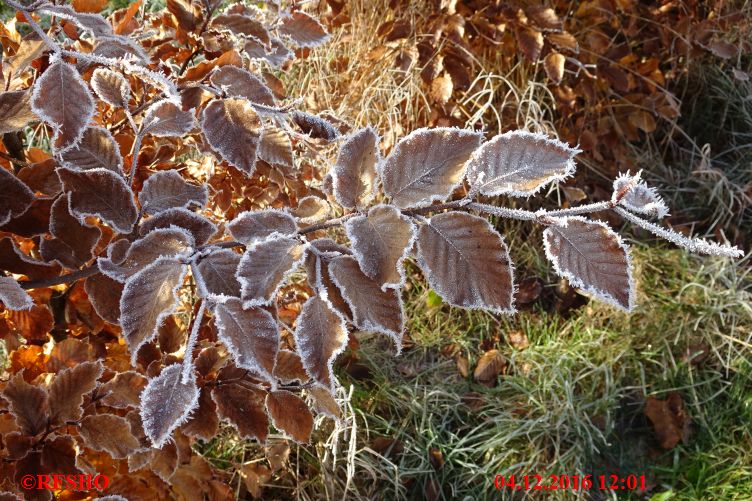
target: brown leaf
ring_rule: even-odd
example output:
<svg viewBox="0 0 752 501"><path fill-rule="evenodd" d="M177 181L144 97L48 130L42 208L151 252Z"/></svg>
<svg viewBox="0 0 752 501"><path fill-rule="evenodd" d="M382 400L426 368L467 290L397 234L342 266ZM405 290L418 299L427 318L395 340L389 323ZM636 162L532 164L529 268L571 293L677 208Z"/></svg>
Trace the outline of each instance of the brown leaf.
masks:
<svg viewBox="0 0 752 501"><path fill-rule="evenodd" d="M154 447L161 448L169 439L173 431L186 421L198 404L199 390L194 380L190 380L186 382L182 381L182 364L173 364L163 369L159 376L150 379L141 396L141 404L140 413L145 433L149 438Z"/></svg>
<svg viewBox="0 0 752 501"><path fill-rule="evenodd" d="M77 269L89 261L93 256L92 252L101 235L100 229L83 224L69 212L67 197L61 196L52 204L50 224L50 233L55 237L51 239L42 239L40 243L40 253L45 261L49 262L56 261L65 267L71 269Z"/></svg>
<svg viewBox="0 0 752 501"><path fill-rule="evenodd" d="M23 373L19 372L9 380L2 393L3 398L9 403L9 412L15 419L17 425L26 435L35 436L46 429L49 410L48 394L45 388L27 383L23 378Z"/></svg>
<svg viewBox="0 0 752 501"><path fill-rule="evenodd" d="M176 18L180 27L184 30L190 32L196 29L201 21L202 17L202 11L189 0L166 0L166 9Z"/></svg>
<svg viewBox="0 0 752 501"><path fill-rule="evenodd" d="M97 414L87 416L80 422L79 433L86 446L94 450L106 452L115 459L127 458L131 453L140 448L140 444L131 431L131 426L127 420L122 417L111 414Z"/></svg>
<svg viewBox="0 0 752 501"><path fill-rule="evenodd" d="M341 409L329 389L319 385L315 385L308 389L308 393L311 397L313 401L314 407L317 413L324 414L336 420L341 419Z"/></svg>
<svg viewBox="0 0 752 501"><path fill-rule="evenodd" d="M195 125L195 120L194 116L191 112L183 111L179 103L168 100L164 100L151 105L147 110L141 125L140 135L150 134L159 137L180 137L191 131Z"/></svg>
<svg viewBox="0 0 752 501"><path fill-rule="evenodd" d="M730 59L736 56L737 52L737 46L733 44L727 42L721 41L712 42L708 45L708 49L715 55L723 59Z"/></svg>
<svg viewBox="0 0 752 501"><path fill-rule="evenodd" d="M544 63L544 67L548 77L554 84L558 85L563 78L566 59L563 55L557 52L551 52L546 57Z"/></svg>
<svg viewBox="0 0 752 501"><path fill-rule="evenodd" d="M42 343L47 341L48 337L48 333L52 330L54 323L53 315L48 306L35 304L29 310L13 311L9 312L8 318L12 323L16 331L29 341Z"/></svg>
<svg viewBox="0 0 752 501"><path fill-rule="evenodd" d="M263 241L274 235L286 236L287 235L291 236L295 234L297 230L295 219L288 213L284 211L273 209L268 209L260 211L246 211L239 214L226 226L233 238L247 245Z"/></svg>
<svg viewBox="0 0 752 501"><path fill-rule="evenodd" d="M7 310L28 310L34 307L34 303L33 298L23 289L21 287L15 279L8 277L0 276L0 301Z"/></svg>
<svg viewBox="0 0 752 501"><path fill-rule="evenodd" d="M514 300L516 305L521 306L531 303L539 298L543 290L543 282L540 278L534 277L536 278L527 278L519 282L518 285Z"/></svg>
<svg viewBox="0 0 752 501"><path fill-rule="evenodd" d="M444 105L450 100L453 90L453 82L451 76L445 74L435 78L431 83L430 96L437 103Z"/></svg>
<svg viewBox="0 0 752 501"><path fill-rule="evenodd" d="M98 394L105 395L101 400L102 404L112 407L118 408L137 407L140 401L139 397L143 390L147 384L147 380L144 376L134 371L119 372L111 379L100 387Z"/></svg>
<svg viewBox="0 0 752 501"><path fill-rule="evenodd" d="M186 208L193 205L203 208L208 202L208 188L204 185L196 185L188 182L175 170L171 170L160 171L152 175L145 181L139 196L143 211L147 214L155 214L173 208Z"/></svg>
<svg viewBox="0 0 752 501"><path fill-rule="evenodd" d="M217 406L217 412L220 418L228 421L238 432L240 437L249 439L256 438L261 444L267 441L269 422L264 406L265 392L233 383L226 383L215 386L212 390L212 397Z"/></svg>
<svg viewBox="0 0 752 501"><path fill-rule="evenodd" d="M103 368L101 362L86 362L67 369L58 373L49 388L50 424L62 424L80 419L84 413L82 407L84 400L84 395L94 390L98 378L102 375Z"/></svg>
<svg viewBox="0 0 752 501"><path fill-rule="evenodd" d="M329 122L323 118L312 114L296 110L294 110L291 115L293 122L306 134L315 139L322 139L326 141L332 141L338 137L339 133L335 127Z"/></svg>
<svg viewBox="0 0 752 501"><path fill-rule="evenodd" d="M374 129L370 127L366 127L355 132L344 140L340 148L336 163L333 169L333 190L335 198L339 204L346 208L364 207L373 199L377 177L377 171L376 167L379 161L378 137Z"/></svg>
<svg viewBox="0 0 752 501"><path fill-rule="evenodd" d="M52 197L56 195L62 190L62 186L58 177L55 171L58 165L54 159L50 158L40 162L32 163L22 168L17 174L18 179L34 191L38 191L45 195Z"/></svg>
<svg viewBox="0 0 752 501"><path fill-rule="evenodd" d="M208 388L204 387L200 393L198 406L189 419L181 428L182 432L189 436L198 438L205 441L209 441L217 434L219 427L219 417L217 413L217 407Z"/></svg>
<svg viewBox="0 0 752 501"><path fill-rule="evenodd" d="M55 344L49 357L47 364L48 372L56 373L67 367L74 367L92 359L92 352L91 345L87 342L72 337L68 337L62 341Z"/></svg>
<svg viewBox="0 0 752 501"><path fill-rule="evenodd" d="M334 378L332 367L333 362L337 355L343 351L347 343L348 333L345 323L339 315L330 309L329 305L317 295L307 300L302 309L295 332L295 340L304 368L311 377L326 387L333 388Z"/></svg>
<svg viewBox="0 0 752 501"><path fill-rule="evenodd" d="M110 258L99 258L98 263L100 271L112 278L124 283L131 277L153 263L159 258L174 257L178 258L190 252L194 244L191 235L181 228L171 227L172 228L154 230L134 242L128 248L121 264L114 264Z"/></svg>
<svg viewBox="0 0 752 501"><path fill-rule="evenodd" d="M107 0L72 0L71 4L75 11L85 13L99 13L107 6L108 2Z"/></svg>
<svg viewBox="0 0 752 501"><path fill-rule="evenodd" d="M210 80L213 85L222 90L230 97L241 97L247 99L251 102L269 106L276 106L275 100L272 91L257 76L242 68L228 65L217 69L211 75Z"/></svg>
<svg viewBox="0 0 752 501"><path fill-rule="evenodd" d="M272 420L273 425L279 430L286 432L296 441L300 443L309 443L311 434L313 427L313 417L305 403L300 397L286 390L268 392L266 399L266 407Z"/></svg>
<svg viewBox="0 0 752 501"><path fill-rule="evenodd" d="M499 351L494 349L487 352L479 359L473 374L473 377L475 381L489 387L494 386L498 375L499 375L506 366L506 361Z"/></svg>
<svg viewBox="0 0 752 501"><path fill-rule="evenodd" d="M6 224L12 218L22 215L31 205L34 198L34 194L29 187L12 174L3 168L0 168L0 225Z"/></svg>
<svg viewBox="0 0 752 501"><path fill-rule="evenodd" d="M201 126L207 141L223 160L250 176L255 172L257 152L261 134L261 124L260 119L247 100L234 98L213 100L203 111Z"/></svg>
<svg viewBox="0 0 752 501"><path fill-rule="evenodd" d="M328 238L322 238L311 241L311 246L316 250L309 249L304 262L307 275L307 280L310 286L316 290L320 285L325 289L328 297L328 301L331 307L346 319L352 319L352 312L347 303L342 296L340 290L332 280L328 270L329 263L333 257L340 255L351 255L352 253L347 247L340 245Z"/></svg>
<svg viewBox="0 0 752 501"><path fill-rule="evenodd" d="M240 262L236 275L241 285L241 294L245 307L255 306L268 304L274 300L276 293L283 283L287 275L301 264L304 256L304 247L297 239L289 238L275 238L249 245Z"/></svg>
<svg viewBox="0 0 752 501"><path fill-rule="evenodd" d="M291 15L282 18L282 24L278 31L282 34L288 36L300 47L316 47L328 41L329 35L321 24L316 19L305 13L300 11L295 11Z"/></svg>
<svg viewBox="0 0 752 501"><path fill-rule="evenodd" d="M687 443L689 436L691 419L687 414L684 408L683 400L678 393L670 393L665 401L651 396L647 397L645 405L644 414L651 420L655 432L662 448L667 449L672 449L681 442Z"/></svg>
<svg viewBox="0 0 752 501"><path fill-rule="evenodd" d="M258 157L271 165L279 165L290 168L294 167L292 145L289 134L278 127L266 125L263 129L258 150Z"/></svg>
<svg viewBox="0 0 752 501"><path fill-rule="evenodd" d="M87 278L84 284L85 290L94 309L100 317L112 324L118 324L121 313L120 310L120 299L124 285L117 281L101 273L96 274Z"/></svg>
<svg viewBox="0 0 752 501"><path fill-rule="evenodd" d="M112 106L128 109L128 104L130 99L131 89L129 82L122 74L106 68L96 68L92 74L91 81L91 86L99 98Z"/></svg>
<svg viewBox="0 0 752 501"><path fill-rule="evenodd" d="M576 38L567 31L565 31L558 33L546 33L546 39L560 50L566 50L579 55L580 48Z"/></svg>
<svg viewBox="0 0 752 501"><path fill-rule="evenodd" d="M450 212L433 216L429 222L421 227L418 234L419 264L426 274L430 286L446 301L453 305L473 309L484 309L501 313L510 313L514 311L513 302L513 271L506 243L485 219L461 212Z"/></svg>
<svg viewBox="0 0 752 501"><path fill-rule="evenodd" d="M20 91L10 91L0 93L0 134L21 130L31 122L37 120L36 116L32 111L30 100L30 93L24 89Z"/></svg>
<svg viewBox="0 0 752 501"><path fill-rule="evenodd" d="M197 270L200 275L202 286L206 288L206 293L219 296L240 297L240 284L235 275L241 259L241 255L229 249L223 249L213 252L198 263Z"/></svg>
<svg viewBox="0 0 752 501"><path fill-rule="evenodd" d="M534 62L538 60L544 43L543 35L539 30L531 28L525 28L517 31L516 36L520 50L525 57L530 61Z"/></svg>
<svg viewBox="0 0 752 501"><path fill-rule="evenodd" d="M445 461L442 453L440 449L434 447L430 447L428 452L428 456L430 464L434 469L438 471L442 469L444 465Z"/></svg>
<svg viewBox="0 0 752 501"><path fill-rule="evenodd" d="M57 172L69 199L69 208L72 214L80 220L88 216L95 216L100 218L119 232L129 234L138 216L138 212L133 200L133 193L122 177L112 171L102 168L98 168L80 172L64 167L60 167Z"/></svg>
<svg viewBox="0 0 752 501"><path fill-rule="evenodd" d="M270 480L272 476L271 470L259 463L249 463L242 465L239 471L243 477L246 487L253 498L256 499L260 497L262 493L262 486Z"/></svg>
<svg viewBox="0 0 752 501"><path fill-rule="evenodd" d="M278 68L293 57L294 53L284 44L278 38L272 38L271 43L271 50L267 50L260 42L251 39L244 46L245 51L251 59L261 59L265 60L273 67ZM284 98L284 93L277 92L269 83L268 74L264 74L267 83L273 91L278 99Z"/></svg>
<svg viewBox="0 0 752 501"><path fill-rule="evenodd" d="M270 36L264 25L260 22L248 16L237 14L221 14L214 17L211 22L210 26L216 28L223 28L228 30L235 34L244 35L254 38L262 44L266 46L270 45Z"/></svg>
<svg viewBox="0 0 752 501"><path fill-rule="evenodd" d="M282 384L290 384L296 381L303 383L307 382L310 378L304 368L300 356L296 353L288 350L280 349L277 355L277 360L274 369L274 377L279 380Z"/></svg>
<svg viewBox="0 0 752 501"><path fill-rule="evenodd" d="M78 170L87 170L99 168L104 168L122 175L123 160L117 144L109 131L101 127L86 127L80 142L75 146L65 151L61 156L66 167Z"/></svg>
<svg viewBox="0 0 752 501"><path fill-rule="evenodd" d="M331 215L331 206L327 201L314 195L300 199L297 207L290 212L297 218L299 224L305 225L309 225L321 222Z"/></svg>
<svg viewBox="0 0 752 501"><path fill-rule="evenodd" d="M653 116L651 113L645 110L637 110L629 115L629 121L633 126L638 128L649 134L655 131L657 125Z"/></svg>
<svg viewBox="0 0 752 501"><path fill-rule="evenodd" d="M173 226L184 229L192 236L196 246L201 246L208 242L217 231L217 226L212 222L203 216L184 208L172 208L163 211L143 221L139 228L139 234L143 236L157 229L165 229Z"/></svg>
<svg viewBox="0 0 752 501"><path fill-rule="evenodd" d="M73 437L66 435L62 435L54 438L55 439L45 441L42 449L41 460L42 466L51 472L64 475L78 475L80 472L76 465L76 459L77 453Z"/></svg>

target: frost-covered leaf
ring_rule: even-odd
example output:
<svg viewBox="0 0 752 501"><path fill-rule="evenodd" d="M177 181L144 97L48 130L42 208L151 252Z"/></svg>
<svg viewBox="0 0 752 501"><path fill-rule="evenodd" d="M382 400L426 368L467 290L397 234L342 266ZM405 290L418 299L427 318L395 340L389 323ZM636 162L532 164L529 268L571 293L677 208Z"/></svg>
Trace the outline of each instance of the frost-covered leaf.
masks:
<svg viewBox="0 0 752 501"><path fill-rule="evenodd" d="M70 212L81 221L87 216L97 216L117 231L123 233L130 233L138 216L138 211L134 203L132 191L121 176L109 170L102 168L93 169L85 171L77 171L64 167L60 167L57 172L65 191L68 192Z"/></svg>
<svg viewBox="0 0 752 501"><path fill-rule="evenodd" d="M661 219L668 215L668 208L664 201L655 188L649 187L641 178L641 171L632 177L628 172L619 176L613 183L614 193L613 199L628 210L654 218Z"/></svg>
<svg viewBox="0 0 752 501"><path fill-rule="evenodd" d="M465 165L472 153L480 144L483 135L472 131L453 128L443 128L427 129L417 129L398 142L394 149L381 165L380 172L385 194L391 198L393 203L401 208L415 207L429 204L434 200L444 201L461 182L465 173Z"/></svg>
<svg viewBox="0 0 752 501"><path fill-rule="evenodd" d="M106 452L115 459L125 459L132 453L140 448L140 444L132 432L130 423L124 418L113 414L98 414L87 416L80 422L79 433L87 447L94 450Z"/></svg>
<svg viewBox="0 0 752 501"><path fill-rule="evenodd" d="M359 216L349 219L346 223L345 228L361 270L383 288L392 287L400 287L405 281L403 262L412 247L416 234L416 228L409 218L403 215L395 207L388 205L378 205L371 208L366 216Z"/></svg>
<svg viewBox="0 0 752 501"><path fill-rule="evenodd" d="M631 261L628 248L622 241L618 234L614 233L605 223L587 220L581 217L558 218L544 232L544 244L547 256L560 276L568 279L572 285L592 294L601 300L630 312L635 307L635 284L632 276Z"/></svg>
<svg viewBox="0 0 752 501"><path fill-rule="evenodd" d="M162 100L150 106L147 110L141 126L141 136L148 134L159 137L180 137L191 131L195 125L195 118L192 112L183 111L179 103L174 102L170 100Z"/></svg>
<svg viewBox="0 0 752 501"><path fill-rule="evenodd" d="M291 213L297 218L299 223L303 225L310 225L324 220L331 214L331 206L325 199L312 195L303 198L299 200L298 205Z"/></svg>
<svg viewBox="0 0 752 501"><path fill-rule="evenodd" d="M275 209L266 209L261 211L246 211L239 214L228 224L228 230L235 239L245 244L252 244L273 236L291 236L295 234L297 230L297 226L295 220L291 215L284 211Z"/></svg>
<svg viewBox="0 0 752 501"><path fill-rule="evenodd" d="M373 128L367 127L357 131L346 138L340 148L337 160L333 170L333 191L335 198L339 204L346 208L365 207L373 199L377 178L377 165L379 161L378 137Z"/></svg>
<svg viewBox="0 0 752 501"><path fill-rule="evenodd" d="M23 378L23 372L18 372L8 381L1 395L9 404L9 412L14 418L21 431L27 435L34 436L43 431L46 427L49 408L48 394L45 388L27 383Z"/></svg>
<svg viewBox="0 0 752 501"><path fill-rule="evenodd" d="M86 293L96 313L106 321L112 324L118 324L120 317L120 300L123 289L123 284L101 273L96 274L87 278L84 284Z"/></svg>
<svg viewBox="0 0 752 501"><path fill-rule="evenodd" d="M114 377L101 386L97 393L105 395L101 400L103 404L111 407L118 408L137 407L140 401L139 397L148 382L146 378L137 372L133 371L118 372Z"/></svg>
<svg viewBox="0 0 752 501"><path fill-rule="evenodd" d="M304 401L296 395L286 390L268 392L266 399L266 407L272 420L273 425L279 430L283 431L290 435L294 440L300 443L309 443L311 434L313 427L313 416Z"/></svg>
<svg viewBox="0 0 752 501"><path fill-rule="evenodd" d="M98 41L94 48L93 53L95 55L116 59L124 58L127 59L135 59L136 63L147 64L151 61L141 45L125 36L116 36L99 37Z"/></svg>
<svg viewBox="0 0 752 501"><path fill-rule="evenodd" d="M268 46L270 43L270 36L265 26L260 22L248 16L240 14L221 14L213 18L210 26L216 29L226 29L237 35L244 35L257 40L264 45Z"/></svg>
<svg viewBox="0 0 752 501"><path fill-rule="evenodd" d="M156 336L159 327L167 316L174 312L178 299L177 292L182 285L186 272L186 266L172 258L160 258L131 277L126 283L120 301L121 316L119 322L123 330L123 334L131 353L131 364L135 365L138 351L141 346Z"/></svg>
<svg viewBox="0 0 752 501"><path fill-rule="evenodd" d="M204 245L217 231L217 226L207 218L201 215L184 208L172 208L160 212L157 214L144 220L139 227L139 234L143 236L156 229L167 228L174 226L184 229L191 234L197 246Z"/></svg>
<svg viewBox="0 0 752 501"><path fill-rule="evenodd" d="M30 310L34 305L33 298L20 286L16 280L10 277L0 276L0 302L6 309L13 310Z"/></svg>
<svg viewBox="0 0 752 501"><path fill-rule="evenodd" d="M94 13L89 13L79 12L75 10L69 5L60 5L44 4L38 9L64 19L71 21L83 29L92 33L95 37L106 36L114 34L113 28L102 15Z"/></svg>
<svg viewBox="0 0 752 501"><path fill-rule="evenodd" d="M282 24L278 31L282 34L289 36L295 44L301 47L316 47L326 42L330 36L319 22L314 18L304 12L296 11L289 16L282 18Z"/></svg>
<svg viewBox="0 0 752 501"><path fill-rule="evenodd" d="M233 383L216 385L212 390L212 397L217 406L219 417L229 422L238 432L241 438L251 439L255 438L262 443L266 442L268 433L269 421L264 406L265 392Z"/></svg>
<svg viewBox="0 0 752 501"><path fill-rule="evenodd" d="M198 404L199 390L194 380L183 382L181 373L183 365L173 364L163 369L159 376L151 379L141 395L141 404L140 413L144 430L154 447L161 448L169 440L170 436L175 429L187 420L190 414Z"/></svg>
<svg viewBox="0 0 752 501"><path fill-rule="evenodd" d="M50 239L42 239L40 243L40 253L45 261L49 262L56 261L67 268L76 269L90 260L93 256L92 252L101 235L101 230L96 227L91 227L82 223L70 214L68 206L68 197L62 196L56 199L52 206L50 220L50 232L54 238Z"/></svg>
<svg viewBox="0 0 752 501"><path fill-rule="evenodd" d="M352 313L347 303L342 296L340 290L332 280L328 270L329 262L336 257L343 255L351 255L352 253L350 249L335 242L331 239L327 238L321 238L310 242L310 246L307 252L304 264L307 274L307 280L310 286L315 290L323 289L326 294L326 300L335 310L347 320L352 319Z"/></svg>
<svg viewBox="0 0 752 501"><path fill-rule="evenodd" d="M339 287L343 297L347 302L353 314L353 322L359 329L386 334L394 340L399 354L402 347L402 335L404 326L402 302L398 290L382 290L379 283L369 278L361 271L355 258L348 256L340 256L332 260L329 264L329 272L335 284Z"/></svg>
<svg viewBox="0 0 752 501"><path fill-rule="evenodd" d="M329 389L319 385L315 385L307 390L313 401L314 408L318 413L326 415L336 420L341 419L341 409Z"/></svg>
<svg viewBox="0 0 752 501"><path fill-rule="evenodd" d="M189 183L175 170L164 170L151 175L145 182L139 195L139 199L143 211L148 214L155 214L168 209L179 207L187 207L191 205L196 205L203 208L208 200L208 190L206 186Z"/></svg>
<svg viewBox="0 0 752 501"><path fill-rule="evenodd" d="M271 38L271 48L267 50L266 46L255 40L250 40L245 44L244 49L251 59L261 59L265 60L274 67L278 68L294 56L293 52L277 38Z"/></svg>
<svg viewBox="0 0 752 501"><path fill-rule="evenodd" d="M237 366L251 371L271 381L280 341L279 331L274 317L267 311L261 308L254 308L244 309L241 300L233 298L217 305L215 311L215 320L218 330L218 337L225 345L233 356Z"/></svg>
<svg viewBox="0 0 752 501"><path fill-rule="evenodd" d="M255 170L256 159L261 133L261 121L248 100L243 99L232 98L228 99L215 99L203 110L201 126L207 141L223 160L251 176Z"/></svg>
<svg viewBox="0 0 752 501"><path fill-rule="evenodd" d="M118 145L108 130L101 127L96 126L86 128L80 142L75 146L65 151L61 156L63 162L66 167L82 170L86 170L98 168L104 168L122 175L123 159L120 153Z"/></svg>
<svg viewBox="0 0 752 501"><path fill-rule="evenodd" d="M278 353L277 359L274 370L274 377L283 384L290 384L296 381L302 383L308 382L310 378L302 364L301 358L297 353L282 348Z"/></svg>
<svg viewBox="0 0 752 501"><path fill-rule="evenodd" d="M208 391L201 391L200 393L198 406L186 423L182 425L181 430L185 435L198 438L205 441L211 440L217 433L219 429L219 417L217 413L217 407L212 397L212 392Z"/></svg>
<svg viewBox="0 0 752 501"><path fill-rule="evenodd" d="M55 130L53 144L57 150L62 151L78 143L84 131L95 111L95 103L88 88L73 65L56 58L43 74L35 83L31 100L32 111L41 118Z"/></svg>
<svg viewBox="0 0 752 501"><path fill-rule="evenodd" d="M31 122L37 120L36 116L32 111L30 100L30 93L24 89L19 91L10 91L0 93L0 134L21 130Z"/></svg>
<svg viewBox="0 0 752 501"><path fill-rule="evenodd" d="M2 269L12 273L25 275L32 279L48 278L59 275L60 270L58 265L44 262L33 258L21 252L16 243L11 237L0 238L0 263L2 263Z"/></svg>
<svg viewBox="0 0 752 501"><path fill-rule="evenodd" d="M418 235L419 264L426 274L429 284L444 300L453 305L473 309L484 309L499 313L513 313L513 270L506 243L485 219L465 213L457 212L450 212L433 216L429 222L420 228Z"/></svg>
<svg viewBox="0 0 752 501"><path fill-rule="evenodd" d="M294 334L296 345L306 372L316 381L329 388L333 388L335 382L332 366L335 359L346 347L348 334L344 320L330 308L326 301L319 296L313 296L306 301L297 320L297 324Z"/></svg>
<svg viewBox="0 0 752 501"><path fill-rule="evenodd" d="M504 194L520 197L532 195L551 182L563 180L573 174L575 169L574 156L580 151L562 142L540 134L517 130L498 135L478 149L468 165L468 179L472 187L484 195L493 196Z"/></svg>
<svg viewBox="0 0 752 501"><path fill-rule="evenodd" d="M227 65L220 67L212 73L210 80L213 85L218 88L223 90L228 96L245 98L252 102L270 106L276 106L273 94L263 81L255 75L247 70L236 66Z"/></svg>
<svg viewBox="0 0 752 501"><path fill-rule="evenodd" d="M339 133L333 125L323 118L302 111L294 110L291 114L291 118L296 125L306 134L315 139L323 139L327 141L332 141L338 137Z"/></svg>
<svg viewBox="0 0 752 501"><path fill-rule="evenodd" d="M197 268L199 276L195 278L199 282L209 295L233 297L240 297L241 286L235 275L241 259L241 255L229 249L221 249L211 253L206 257L199 261Z"/></svg>
<svg viewBox="0 0 752 501"><path fill-rule="evenodd" d="M131 92L131 88L129 82L122 74L106 68L96 68L92 74L90 83L93 89L99 98L112 106L122 108L127 110Z"/></svg>
<svg viewBox="0 0 752 501"><path fill-rule="evenodd" d="M131 277L161 257L177 257L189 251L194 245L193 239L190 234L180 228L157 229L132 243L126 253L125 258L120 264L116 264L109 258L99 257L98 262L100 270L111 278L124 283Z"/></svg>
<svg viewBox="0 0 752 501"><path fill-rule="evenodd" d="M35 198L34 193L30 188L10 172L3 168L0 168L0 225L6 224L12 218L22 215L31 205Z"/></svg>
<svg viewBox="0 0 752 501"><path fill-rule="evenodd" d="M269 126L265 126L262 132L258 152L258 157L270 164L275 165L281 165L287 167L293 167L293 159L292 144L288 134L278 127Z"/></svg>
<svg viewBox="0 0 752 501"><path fill-rule="evenodd" d="M236 275L241 285L241 295L245 307L255 306L267 304L274 300L277 291L288 274L300 265L304 256L304 247L298 240L290 238L277 238L251 244L243 255Z"/></svg>
<svg viewBox="0 0 752 501"><path fill-rule="evenodd" d="M50 423L54 425L63 424L67 422L79 420L83 414L84 395L94 390L98 379L102 374L103 368L101 362L86 361L58 372L49 388Z"/></svg>

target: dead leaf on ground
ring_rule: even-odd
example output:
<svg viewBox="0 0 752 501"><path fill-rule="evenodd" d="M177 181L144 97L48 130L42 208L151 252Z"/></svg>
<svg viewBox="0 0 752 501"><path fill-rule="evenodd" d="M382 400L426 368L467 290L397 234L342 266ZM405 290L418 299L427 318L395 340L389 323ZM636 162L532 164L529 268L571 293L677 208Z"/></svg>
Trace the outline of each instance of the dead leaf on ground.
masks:
<svg viewBox="0 0 752 501"><path fill-rule="evenodd" d="M486 352L479 360L473 374L475 381L486 386L491 387L495 385L498 375L502 373L507 364L506 360L498 350L493 349Z"/></svg>
<svg viewBox="0 0 752 501"><path fill-rule="evenodd" d="M681 442L688 443L691 419L687 414L684 408L683 400L679 394L674 392L669 394L666 400L662 400L651 396L646 399L644 413L652 423L655 433L662 448L667 449L672 449Z"/></svg>

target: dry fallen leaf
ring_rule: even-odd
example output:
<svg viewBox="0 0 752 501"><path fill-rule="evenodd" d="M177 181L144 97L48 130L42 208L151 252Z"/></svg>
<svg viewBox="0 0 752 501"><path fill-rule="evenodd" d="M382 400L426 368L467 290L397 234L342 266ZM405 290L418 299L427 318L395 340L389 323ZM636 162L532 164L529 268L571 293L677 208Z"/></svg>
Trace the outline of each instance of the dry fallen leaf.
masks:
<svg viewBox="0 0 752 501"><path fill-rule="evenodd" d="M644 414L650 419L659 442L662 448L667 449L672 449L681 442L687 444L689 436L691 419L686 413L681 396L677 393L670 393L665 401L651 396L646 399Z"/></svg>
<svg viewBox="0 0 752 501"><path fill-rule="evenodd" d="M506 366L506 360L498 350L494 349L488 351L479 359L473 374L475 381L486 386L491 387L495 385L497 377L503 370Z"/></svg>

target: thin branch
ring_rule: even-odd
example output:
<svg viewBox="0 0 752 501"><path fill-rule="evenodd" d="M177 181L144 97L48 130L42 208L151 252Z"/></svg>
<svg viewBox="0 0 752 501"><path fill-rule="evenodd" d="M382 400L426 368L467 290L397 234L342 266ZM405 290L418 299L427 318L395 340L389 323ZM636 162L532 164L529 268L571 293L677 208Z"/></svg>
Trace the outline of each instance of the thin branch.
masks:
<svg viewBox="0 0 752 501"><path fill-rule="evenodd" d="M46 279L24 281L20 281L19 284L22 288L27 290L50 287L70 283L87 278L99 272L99 270L96 263L91 265L78 271L63 275Z"/></svg>

